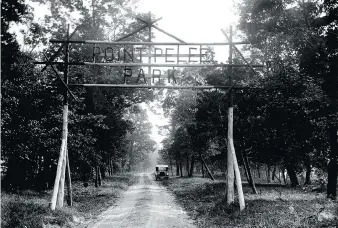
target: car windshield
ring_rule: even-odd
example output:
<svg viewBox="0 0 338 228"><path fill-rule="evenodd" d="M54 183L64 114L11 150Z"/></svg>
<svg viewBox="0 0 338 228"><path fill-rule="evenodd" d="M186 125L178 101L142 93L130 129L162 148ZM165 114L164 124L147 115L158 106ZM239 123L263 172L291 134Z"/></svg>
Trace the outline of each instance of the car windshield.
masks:
<svg viewBox="0 0 338 228"><path fill-rule="evenodd" d="M156 167L156 171L168 171L168 167Z"/></svg>

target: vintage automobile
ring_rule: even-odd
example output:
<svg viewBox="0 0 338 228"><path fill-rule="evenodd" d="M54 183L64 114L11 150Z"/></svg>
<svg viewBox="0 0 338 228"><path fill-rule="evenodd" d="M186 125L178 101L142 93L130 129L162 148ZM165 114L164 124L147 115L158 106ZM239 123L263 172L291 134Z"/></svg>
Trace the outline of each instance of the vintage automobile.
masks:
<svg viewBox="0 0 338 228"><path fill-rule="evenodd" d="M169 169L168 165L156 165L155 178L155 180L168 179L169 179Z"/></svg>

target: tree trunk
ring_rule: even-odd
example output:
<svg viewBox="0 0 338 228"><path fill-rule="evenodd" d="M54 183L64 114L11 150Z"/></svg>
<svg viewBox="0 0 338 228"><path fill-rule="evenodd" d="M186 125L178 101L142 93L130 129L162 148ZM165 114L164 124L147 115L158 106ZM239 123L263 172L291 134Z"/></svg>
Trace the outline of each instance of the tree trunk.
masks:
<svg viewBox="0 0 338 228"><path fill-rule="evenodd" d="M124 170L124 160L125 159L121 158L121 171L123 174Z"/></svg>
<svg viewBox="0 0 338 228"><path fill-rule="evenodd" d="M286 164L286 168L291 182L291 187L295 187L299 185L299 184L296 172L294 166L290 164Z"/></svg>
<svg viewBox="0 0 338 228"><path fill-rule="evenodd" d="M112 177L114 174L114 163L112 158L110 161L110 171Z"/></svg>
<svg viewBox="0 0 338 228"><path fill-rule="evenodd" d="M89 181L90 177L91 177L91 173L92 169L89 164L88 164L84 162L83 162L81 166L82 174L82 180L84 183Z"/></svg>
<svg viewBox="0 0 338 228"><path fill-rule="evenodd" d="M41 190L45 190L49 189L52 184L51 183L51 175L52 177L51 170L51 166L50 153L47 149L47 151L45 151L45 155L41 158L43 158L43 169L42 173L43 189Z"/></svg>
<svg viewBox="0 0 338 228"><path fill-rule="evenodd" d="M287 182L285 174L285 168L282 169L282 174L285 186L286 184L287 186Z"/></svg>
<svg viewBox="0 0 338 228"><path fill-rule="evenodd" d="M189 175L189 177L192 177L193 175L194 169L195 157L196 156L192 155L191 160L191 165Z"/></svg>
<svg viewBox="0 0 338 228"><path fill-rule="evenodd" d="M329 125L328 131L330 146L330 160L328 166L328 173L327 194L327 198L336 199L337 193L337 176L338 166L337 162L338 156L338 136L337 134L338 130L338 126L336 118L338 111L338 76L337 78L338 71L338 67L337 63L338 59L337 55L336 55L330 59L330 64L329 66L330 70L329 74L326 79L326 85L328 85L326 89L330 98L330 109L328 121Z"/></svg>
<svg viewBox="0 0 338 228"><path fill-rule="evenodd" d="M278 174L278 175L280 183L282 183L281 180L281 172L280 167L279 165Z"/></svg>
<svg viewBox="0 0 338 228"><path fill-rule="evenodd" d="M98 183L98 171L97 173L98 169L96 165L95 170L95 187L97 188L99 186Z"/></svg>
<svg viewBox="0 0 338 228"><path fill-rule="evenodd" d="M179 176L180 174L180 169L179 164L180 163L176 162L176 176Z"/></svg>
<svg viewBox="0 0 338 228"><path fill-rule="evenodd" d="M43 173L43 163L42 156L38 155L41 154L41 150L40 148L36 149L38 150L37 161L36 161L38 164L37 173L34 178L35 186L35 190L39 192L40 191L44 190L44 186Z"/></svg>
<svg viewBox="0 0 338 228"><path fill-rule="evenodd" d="M54 178L52 174L54 173L52 171L54 166L56 165L52 164L50 153L51 153L50 151L46 151L46 156L44 156L44 177L46 189L50 189L53 184Z"/></svg>
<svg viewBox="0 0 338 228"><path fill-rule="evenodd" d="M204 178L205 177L204 166L202 160L201 161L202 177Z"/></svg>
<svg viewBox="0 0 338 228"><path fill-rule="evenodd" d="M190 176L189 167L189 156L187 156L186 161L186 168L187 176L189 177Z"/></svg>
<svg viewBox="0 0 338 228"><path fill-rule="evenodd" d="M101 174L100 170L100 166L97 167L98 179L98 185L101 186L102 184Z"/></svg>
<svg viewBox="0 0 338 228"><path fill-rule="evenodd" d="M108 159L108 175L111 176L112 176L111 169L111 157L109 154Z"/></svg>
<svg viewBox="0 0 338 228"><path fill-rule="evenodd" d="M109 159L108 161L108 165L107 163L108 169L107 168L108 176L111 176L110 163Z"/></svg>
<svg viewBox="0 0 338 228"><path fill-rule="evenodd" d="M312 168L310 162L311 161L306 160L305 163L306 170L306 174L305 183L303 184L307 185L311 184L311 174Z"/></svg>
<svg viewBox="0 0 338 228"><path fill-rule="evenodd" d="M272 180L275 180L275 177L277 165L275 165L273 170L272 173Z"/></svg>
<svg viewBox="0 0 338 228"><path fill-rule="evenodd" d="M101 167L100 165L100 170L101 178L104 179L105 179L106 175L106 168L102 165Z"/></svg>
<svg viewBox="0 0 338 228"><path fill-rule="evenodd" d="M269 183L271 183L270 174L270 167L271 166L267 165L267 170L266 175L268 184Z"/></svg>
<svg viewBox="0 0 338 228"><path fill-rule="evenodd" d="M260 173L260 167L258 163L257 168L258 177L260 180L261 176Z"/></svg>
<svg viewBox="0 0 338 228"><path fill-rule="evenodd" d="M337 193L337 173L338 167L337 163L338 153L337 131L337 127L331 127L329 131L330 131L330 151L331 149L330 156L330 160L328 166L328 174L327 193L327 198L334 199L336 199Z"/></svg>
<svg viewBox="0 0 338 228"><path fill-rule="evenodd" d="M170 168L172 176L173 176L173 168L171 156L169 154L169 158Z"/></svg>
<svg viewBox="0 0 338 228"><path fill-rule="evenodd" d="M182 163L180 159L179 166L180 164L180 176L183 177Z"/></svg>

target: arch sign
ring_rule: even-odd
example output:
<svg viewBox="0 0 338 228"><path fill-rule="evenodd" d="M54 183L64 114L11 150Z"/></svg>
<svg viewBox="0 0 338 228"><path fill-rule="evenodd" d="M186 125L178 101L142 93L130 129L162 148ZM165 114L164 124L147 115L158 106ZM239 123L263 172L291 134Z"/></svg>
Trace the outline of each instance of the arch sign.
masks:
<svg viewBox="0 0 338 228"><path fill-rule="evenodd" d="M47 64L43 69L44 71L48 65L52 66L56 64L75 65L92 65L116 67L123 67L124 84L68 84L71 86L101 86L133 88L141 87L152 88L197 88L201 89L216 88L228 88L231 86L177 86L151 85L151 79L153 83L157 80L166 77L169 82L177 83L174 72L177 67L203 67L207 66L230 67L250 67L254 72L253 68L258 67L263 67L263 65L250 65L241 54L241 56L247 64L232 64L232 54L228 64L218 63L211 62L208 57L208 52L211 46L224 46L229 45L231 52L233 48L239 52L235 45L244 44L249 44L249 42L232 42L232 34L228 37L222 29L222 31L228 40L228 42L192 43L188 43L161 29L154 24L162 18L151 20L151 15L149 15L148 21L137 17L135 18L145 24L145 25L115 41L79 40L69 40L75 33L77 29L65 40L50 40L51 43L60 43L62 47L46 62L35 62L38 64ZM70 62L66 59L62 62L53 62L63 47L66 47L66 56L69 55L69 44L92 45L92 52L84 62ZM177 40L179 42L151 42L151 31L152 27ZM134 42L122 41L147 28L149 32L148 42ZM137 85L127 84L127 79L132 77L137 78Z"/></svg>

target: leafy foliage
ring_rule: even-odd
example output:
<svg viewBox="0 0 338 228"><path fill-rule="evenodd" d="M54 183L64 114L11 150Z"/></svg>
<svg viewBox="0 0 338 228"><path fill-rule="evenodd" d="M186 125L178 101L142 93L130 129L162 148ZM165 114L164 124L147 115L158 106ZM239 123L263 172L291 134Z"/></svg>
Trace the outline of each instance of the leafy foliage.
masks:
<svg viewBox="0 0 338 228"><path fill-rule="evenodd" d="M80 1L71 2L67 1L36 1L50 6L50 14L46 14L45 18L37 23L34 19L31 8L20 1L2 1L1 15L2 33L2 54L1 58L2 84L2 158L4 162L4 174L3 187L9 190L32 188L39 190L50 188L53 184L59 152L62 127L62 109L64 89L62 84L49 66L45 72L40 72L41 67L33 64L33 60L50 58L60 46L52 45L39 50L34 48L46 44L48 35L58 39L64 39L66 32L65 24L72 20L69 12L76 12L80 15L77 21L73 21L76 25L80 25L73 39L116 39L141 25L132 18L136 1L94 1L90 9ZM78 101L74 101L69 95L69 122L68 150L73 178L81 178L86 181L92 176L92 168L100 166L102 171L112 168L113 163L118 164L129 152L128 142L129 132L138 132L133 130L137 124L134 120L124 119L126 110L134 104L148 101L153 99L152 91L111 89L103 88L86 89L82 88L71 88ZM122 83L123 73L121 69L105 67L87 67L71 66L69 70L69 83ZM91 54L92 48L74 44L70 46L70 61L83 61ZM16 40L15 35L8 32L9 27L13 24L25 23L30 25L30 29L19 31L25 34L24 42L25 48L20 47ZM141 154L149 151L153 142L148 138L143 138L144 147L139 149ZM128 38L130 40L142 40L148 33L144 31ZM149 126L142 133L146 137L149 132ZM55 66L56 70L62 72L62 66ZM64 58L62 53L57 59Z"/></svg>

